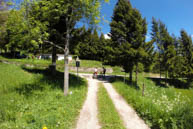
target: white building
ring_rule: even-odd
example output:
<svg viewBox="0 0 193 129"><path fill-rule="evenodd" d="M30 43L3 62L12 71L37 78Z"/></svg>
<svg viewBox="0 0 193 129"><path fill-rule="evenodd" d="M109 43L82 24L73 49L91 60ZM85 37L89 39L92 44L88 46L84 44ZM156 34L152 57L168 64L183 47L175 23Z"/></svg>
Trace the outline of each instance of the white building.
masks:
<svg viewBox="0 0 193 129"><path fill-rule="evenodd" d="M37 58L40 59L52 59L52 54L42 54ZM64 60L64 54L57 54L56 57L57 55L57 60ZM72 60L72 56L70 54L68 58L70 62Z"/></svg>

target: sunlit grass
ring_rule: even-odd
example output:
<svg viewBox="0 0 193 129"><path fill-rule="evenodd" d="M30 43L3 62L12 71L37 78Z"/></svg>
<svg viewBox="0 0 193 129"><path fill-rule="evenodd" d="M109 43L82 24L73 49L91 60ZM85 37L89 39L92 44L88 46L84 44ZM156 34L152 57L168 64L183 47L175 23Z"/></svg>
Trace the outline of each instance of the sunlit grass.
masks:
<svg viewBox="0 0 193 129"><path fill-rule="evenodd" d="M89 60L80 60L80 67L87 69L88 68L93 68L93 69L95 68L102 69L103 66L106 68L112 68L113 72L114 73L108 73L108 72L105 74L120 75L125 75L125 74L121 68L122 67L115 66L103 65L103 64L101 61ZM11 63L16 63L22 65L26 65L26 64L35 66L36 67L49 67L50 64L51 66L51 60L49 59L50 60L36 59L37 58L31 59L10 59L0 56L0 60L7 61ZM61 60L56 62L57 68L58 70L63 71L64 69L64 60ZM72 67L76 67L76 62L74 58L73 60L69 62L69 66ZM92 74L94 72L90 71L86 71L86 70L84 71L80 71L78 72L84 73L88 73ZM74 71L71 70L70 72L76 72L76 70Z"/></svg>
<svg viewBox="0 0 193 129"><path fill-rule="evenodd" d="M78 115L86 96L87 89L85 80L79 78L79 83L74 75L70 75L70 86L69 90L70 94L68 96L64 96L63 91L63 77L61 77L62 73L58 73L54 76L51 76L46 70L37 68L22 68L14 65L2 64L0 62L0 129L41 129L45 126L49 129L67 129L74 128Z"/></svg>
<svg viewBox="0 0 193 129"><path fill-rule="evenodd" d="M119 115L115 108L115 107L111 99L108 95L107 92L102 83L100 83L98 94L98 107L99 113L98 115L100 123L101 123L102 129L125 129L124 124L123 126L123 121L121 120Z"/></svg>
<svg viewBox="0 0 193 129"><path fill-rule="evenodd" d="M161 86L155 84L151 79L143 78L144 74L140 74L139 77L138 86L123 83L123 79L118 79L113 82L113 84L115 88L126 100L138 113L146 122L151 128L156 129L171 129L176 128L180 129L183 128L188 129L192 129L193 125L193 100L192 102L193 97L192 90L186 89L179 89L172 87L168 86L168 88L161 87ZM143 82L145 85L144 92L144 96L142 96L143 88Z"/></svg>

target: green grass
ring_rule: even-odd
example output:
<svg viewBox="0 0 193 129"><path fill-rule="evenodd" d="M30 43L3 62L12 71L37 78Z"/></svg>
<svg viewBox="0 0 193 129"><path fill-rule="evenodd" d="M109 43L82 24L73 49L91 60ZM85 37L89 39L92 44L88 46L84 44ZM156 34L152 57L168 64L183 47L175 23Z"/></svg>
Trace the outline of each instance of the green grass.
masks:
<svg viewBox="0 0 193 129"><path fill-rule="evenodd" d="M95 67L101 68L103 66L102 62L93 60L80 60L80 67L88 67L86 68ZM75 60L73 60L70 65L75 67ZM111 66L106 66L109 67Z"/></svg>
<svg viewBox="0 0 193 129"><path fill-rule="evenodd" d="M106 74L119 75L125 75L125 74L120 67L116 66L112 67L108 65L103 65L102 62L98 61L90 60L80 60L80 67L89 68L102 68L104 66L106 68L111 68L113 69L113 73L108 73ZM36 67L47 67L51 64L51 60L47 60L31 59L10 59L0 56L0 60L6 61L14 63L17 63L21 65L27 65L25 64L34 65ZM64 62L62 59L61 61L57 61L56 63L57 65L57 69L61 71L65 70L64 69ZM72 60L69 64L69 66L75 67L76 65L75 60ZM94 72L90 72L84 71L86 72L80 72L83 73L92 73ZM69 71L72 72L76 72L74 71Z"/></svg>
<svg viewBox="0 0 193 129"><path fill-rule="evenodd" d="M44 125L49 129L70 129L75 127L76 120L79 114L81 108L86 97L87 89L85 80L80 78L78 83L75 75L70 75L70 86L69 91L72 93L67 96L63 96L63 73L57 72L55 76L51 76L51 74L47 70L36 68L22 68L18 66L5 64L0 63L0 125L0 129L41 129Z"/></svg>
<svg viewBox="0 0 193 129"><path fill-rule="evenodd" d="M42 60L36 59L26 59L28 58L24 59L11 59L0 56L0 60L3 60L11 62L17 62L21 64L30 64L44 66L49 66L47 65L51 64L51 60L49 59L50 60L46 60L40 59ZM96 67L101 68L103 66L102 62L93 60L80 60L80 65L81 67L85 67L89 68L92 67ZM64 60L61 60L56 62L57 64L57 65L61 66L59 65L63 66L64 64ZM71 66L75 67L76 65L75 60L73 60L68 64ZM106 65L105 67L111 67L107 65Z"/></svg>
<svg viewBox="0 0 193 129"><path fill-rule="evenodd" d="M164 88L158 85L150 79L145 78L144 79L142 74L140 74L139 77L138 86L133 85L129 84L125 84L121 81L124 79L116 79L112 82L114 87L138 113L152 129L192 129L193 125L193 100L192 102L193 97L192 90L184 89L177 89L169 86L169 88ZM142 96L142 86L144 80L145 86L145 90L144 92L145 96Z"/></svg>
<svg viewBox="0 0 193 129"><path fill-rule="evenodd" d="M175 88L176 92L180 93L184 96L186 96L190 99L192 99L193 97L193 89L188 90L186 89L176 89Z"/></svg>
<svg viewBox="0 0 193 129"><path fill-rule="evenodd" d="M51 64L51 59L47 60L40 59L42 60L36 59L26 59L28 58L20 59L11 59L0 56L0 60L4 60L12 62L17 62L22 64L26 64L29 63L27 64L41 65L46 66L50 64ZM101 67L103 66L102 63L103 62L91 60L80 60L80 63L81 67ZM56 62L58 63L56 64L60 65L64 65L64 60L61 60ZM70 63L70 66L74 66L74 67L76 66L75 61L76 60L72 60ZM109 65L108 67L110 67Z"/></svg>
<svg viewBox="0 0 193 129"><path fill-rule="evenodd" d="M124 124L123 126L123 122L120 118L119 115L116 110L112 101L108 95L106 90L103 86L101 82L100 85L98 93L98 106L99 110L98 108L99 113L98 115L100 123L101 123L102 129L125 129Z"/></svg>
<svg viewBox="0 0 193 129"><path fill-rule="evenodd" d="M13 63L17 63L22 65L27 64L31 64L32 65L46 67L51 64L51 60L45 60L31 59L26 59L28 58L24 59L11 59L0 56L0 60L8 61Z"/></svg>

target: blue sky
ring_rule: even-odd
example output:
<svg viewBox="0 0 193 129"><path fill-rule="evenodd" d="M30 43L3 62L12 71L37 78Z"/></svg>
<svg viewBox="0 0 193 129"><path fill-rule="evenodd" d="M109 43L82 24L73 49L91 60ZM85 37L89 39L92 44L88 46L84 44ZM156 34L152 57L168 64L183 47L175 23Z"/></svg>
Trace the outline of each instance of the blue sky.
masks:
<svg viewBox="0 0 193 129"><path fill-rule="evenodd" d="M155 17L156 19L160 19L167 27L170 34L175 34L176 36L180 36L180 31L181 29L185 29L189 35L193 36L193 0L130 0L132 7L137 8L141 13L143 17L146 17L148 25L148 31L147 38L150 37L151 27L151 23L152 17ZM110 21L111 23L111 15L112 17L114 7L118 0L108 0L111 2L107 3L104 3L101 8L101 16L104 17L105 21L100 22L100 29L102 29L98 32L104 32L102 33L106 34L110 32L110 28L109 23ZM24 0L13 0L17 2L23 1ZM104 22L107 20L108 22Z"/></svg>
<svg viewBox="0 0 193 129"><path fill-rule="evenodd" d="M180 36L180 32L181 28L186 30L188 34L193 36L193 0L130 0L132 7L137 8L141 13L143 17L146 17L148 24L148 36L146 37L150 37L149 33L151 32L151 23L152 17L155 17L156 19L160 19L167 27L170 34L175 34L176 36ZM101 15L105 17L105 21L106 20L110 22L114 7L118 0L110 0L110 2L108 3L103 4L101 10ZM108 23L103 21L100 25L101 29L101 31L105 34L109 33L110 31L110 27Z"/></svg>

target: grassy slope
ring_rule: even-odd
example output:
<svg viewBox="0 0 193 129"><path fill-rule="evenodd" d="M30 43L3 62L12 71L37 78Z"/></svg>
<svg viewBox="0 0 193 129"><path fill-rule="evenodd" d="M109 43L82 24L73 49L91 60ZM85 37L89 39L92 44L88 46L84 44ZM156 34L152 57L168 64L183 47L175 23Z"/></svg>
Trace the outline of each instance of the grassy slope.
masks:
<svg viewBox="0 0 193 129"><path fill-rule="evenodd" d="M70 76L70 90L72 94L64 97L62 88L63 86L62 76L61 78L62 73L57 73L57 76L52 76L44 70L38 69L33 69L21 68L17 66L4 64L0 64L0 124L0 129L41 129L44 125L49 129L66 129L73 128L75 125L76 119L78 115L84 100L86 96L87 89L85 80L80 79L78 80L82 80L78 83L73 75Z"/></svg>
<svg viewBox="0 0 193 129"><path fill-rule="evenodd" d="M98 93L98 101L99 113L98 115L100 123L101 123L102 129L125 129L124 125L123 127L123 122L120 118L119 115L116 110L112 101L108 95L107 92L103 86L101 82L100 87Z"/></svg>
<svg viewBox="0 0 193 129"><path fill-rule="evenodd" d="M12 62L16 62L22 64L26 64L39 65L37 66L47 67L50 63L51 65L51 60L45 60L31 59L10 59L0 56L0 60L2 60Z"/></svg>
<svg viewBox="0 0 193 129"><path fill-rule="evenodd" d="M23 64L31 64L37 66L43 67L47 67L51 64L51 60L44 60L32 59L34 60L30 59L11 59L5 58L1 56L0 55L0 60L2 60L12 62L16 62L22 65ZM98 61L90 60L79 60L81 61L80 63L80 67L92 68L96 67L98 68L102 68L103 65L102 62ZM120 67L112 67L113 71L113 73L111 74L124 75L123 71L122 73ZM64 62L63 60L61 61L57 61L57 68L61 71L63 71L64 67ZM75 67L75 60L73 60L68 64L71 66ZM107 65L104 66L107 68L111 68L111 66ZM86 71L85 73L87 73Z"/></svg>
<svg viewBox="0 0 193 129"><path fill-rule="evenodd" d="M193 91L191 90L185 89L167 88L163 88L155 85L155 84L152 80L146 79L144 79L141 74L139 77L139 88L129 85L123 83L122 80L116 80L113 84L115 88L127 101L130 105L132 105L139 114L146 122L151 128L156 129L162 128L164 129L175 128L182 129L180 128L192 129L193 125L193 100L192 102L193 96ZM142 93L142 86L143 80L145 83L145 95L143 98Z"/></svg>
<svg viewBox="0 0 193 129"><path fill-rule="evenodd" d="M13 62L17 62L23 64L30 64L44 66L49 66L47 65L51 64L51 60L47 60L31 59L11 59L5 58L1 56L0 55L0 60L3 60ZM100 61L88 60L81 60L81 67L102 67L102 63ZM64 65L64 61L62 59L61 61L57 61L57 65L62 65L62 66ZM73 60L70 62L70 66L74 66L75 68L75 60ZM111 66L106 66L109 67Z"/></svg>

